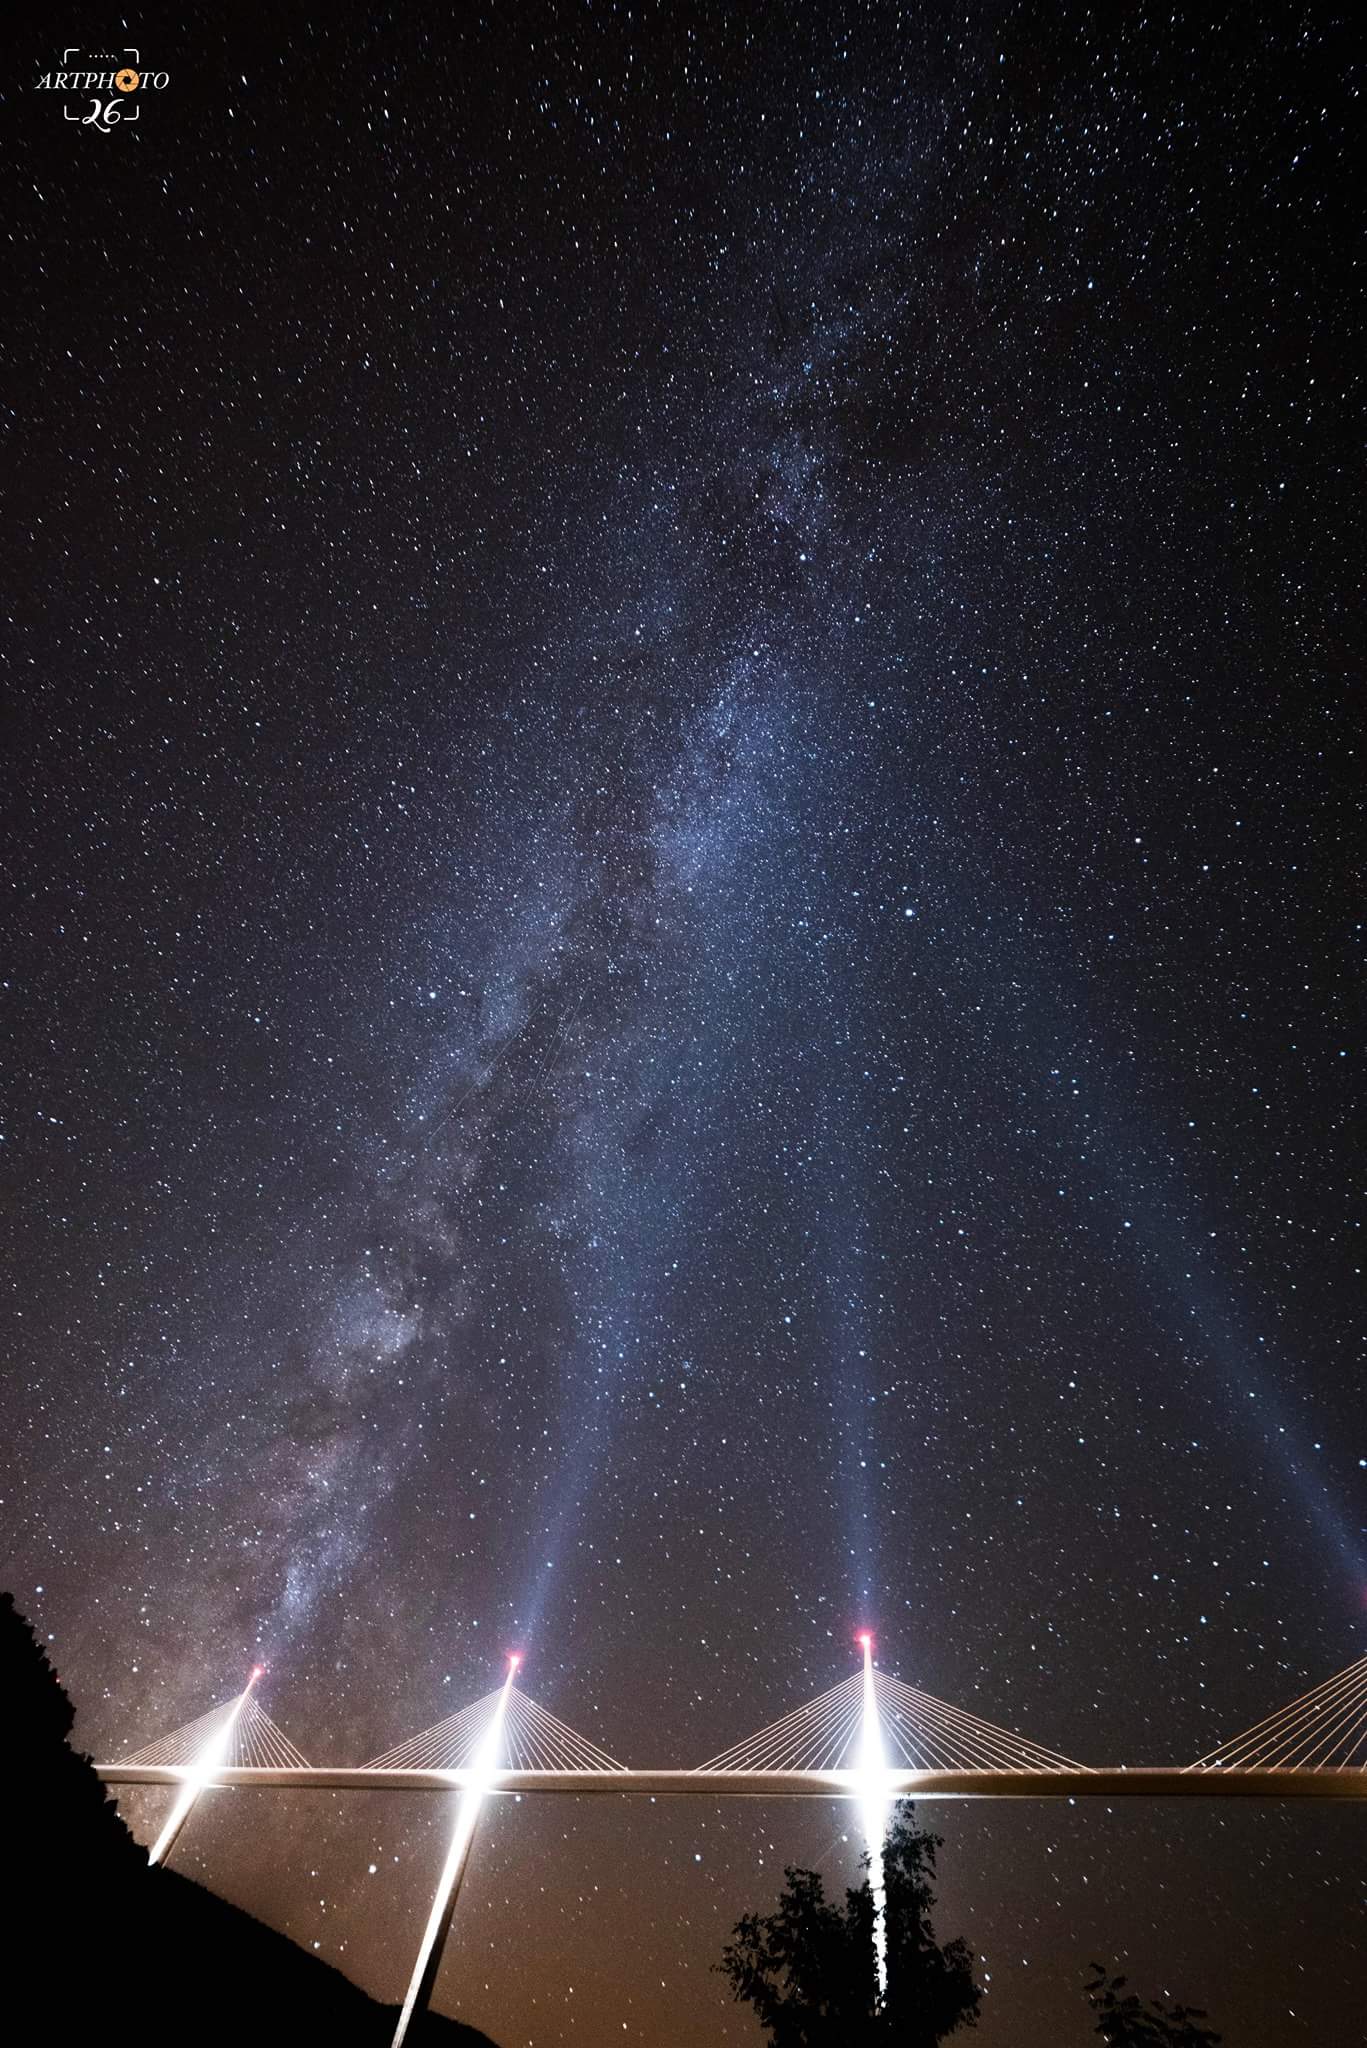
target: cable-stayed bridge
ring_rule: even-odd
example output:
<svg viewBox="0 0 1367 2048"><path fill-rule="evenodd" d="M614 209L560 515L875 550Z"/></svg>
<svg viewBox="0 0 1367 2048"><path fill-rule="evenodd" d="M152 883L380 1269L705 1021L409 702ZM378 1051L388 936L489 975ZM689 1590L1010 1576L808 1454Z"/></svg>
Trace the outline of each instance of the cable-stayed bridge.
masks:
<svg viewBox="0 0 1367 2048"><path fill-rule="evenodd" d="M900 1682L869 1661L890 1796L932 1798L1178 1796L1361 1797L1367 1761L1367 1657L1192 1763L1154 1766L1085 1765ZM865 1713L863 1673L858 1672L786 1717L696 1767L628 1768L561 1722L513 1684L504 1721L496 1790L507 1793L835 1796L852 1792ZM207 1784L334 1790L457 1790L475 1775L473 1752L504 1696L501 1688L360 1766L309 1763L252 1697L259 1671L243 1693L193 1722L98 1769L109 1784L173 1785L194 1774Z"/></svg>
<svg viewBox="0 0 1367 2048"><path fill-rule="evenodd" d="M414 2016L428 2006L482 1806L489 1795L569 1794L848 1799L856 1802L870 1862L879 1979L883 1979L881 1847L891 1805L906 1798L1211 1797L1367 1799L1367 1656L1185 1767L1087 1766L902 1682L874 1665L872 1637L864 1635L861 1668L813 1700L692 1769L627 1767L541 1706L515 1683L522 1659L511 1656L502 1686L360 1766L310 1765L254 1698L262 1667L255 1667L242 1693L181 1728L97 1770L109 1785L176 1786L177 1798L149 1857L164 1862L203 1791L218 1787L456 1792L458 1796L452 1836L394 2039L401 2048Z"/></svg>

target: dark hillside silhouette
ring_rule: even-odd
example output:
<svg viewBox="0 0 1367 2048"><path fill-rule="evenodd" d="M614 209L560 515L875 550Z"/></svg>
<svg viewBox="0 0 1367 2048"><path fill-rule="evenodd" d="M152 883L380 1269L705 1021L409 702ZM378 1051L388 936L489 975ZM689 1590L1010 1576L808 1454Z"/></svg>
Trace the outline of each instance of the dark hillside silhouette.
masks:
<svg viewBox="0 0 1367 2048"><path fill-rule="evenodd" d="M15 1889L0 1917L3 1978L0 1982L0 2033L7 2042L72 2045L130 2036L144 2043L251 2044L251 2048L314 2040L335 2048L383 2048L392 2034L396 2012L375 2002L332 1967L175 1871L151 1869L90 1764L70 1743L74 1711L34 1633L6 1593L0 1596L0 1738L12 1771L1 1807L5 1864ZM493 2048L486 2035L452 2021L430 2016L412 2038L430 2048Z"/></svg>

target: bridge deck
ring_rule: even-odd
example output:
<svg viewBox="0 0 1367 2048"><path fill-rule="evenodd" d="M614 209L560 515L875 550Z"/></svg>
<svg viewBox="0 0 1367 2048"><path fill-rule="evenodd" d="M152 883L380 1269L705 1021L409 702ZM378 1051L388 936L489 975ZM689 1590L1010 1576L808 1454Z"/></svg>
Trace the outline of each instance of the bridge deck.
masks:
<svg viewBox="0 0 1367 2048"><path fill-rule="evenodd" d="M174 1786L194 1779L207 1788L268 1788L331 1791L444 1791L476 1784L493 1794L537 1794L789 1798L866 1797L868 1785L853 1772L681 1770L502 1771L489 1778L462 1771L328 1767L220 1767L200 1777L195 1767L113 1764L96 1766L100 1778L109 1785ZM976 1798L1051 1799L1158 1797L1367 1800L1367 1769L1194 1769L1142 1767L1035 1771L888 1771L883 1784L887 1798L948 1799Z"/></svg>

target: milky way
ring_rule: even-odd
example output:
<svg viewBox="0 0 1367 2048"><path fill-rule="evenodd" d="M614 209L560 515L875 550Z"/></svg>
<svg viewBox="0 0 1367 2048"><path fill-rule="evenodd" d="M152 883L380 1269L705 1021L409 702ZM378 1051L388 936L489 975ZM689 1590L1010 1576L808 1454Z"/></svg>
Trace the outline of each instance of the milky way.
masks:
<svg viewBox="0 0 1367 2048"><path fill-rule="evenodd" d="M1360 828L1351 697L1359 342L1346 163L1361 52L1327 12L1200 19L1129 10L801 8L747 27L743 11L511 7L457 25L423 7L236 34L195 17L163 52L170 83L128 132L82 132L26 76L51 61L36 29L4 89L17 149L4 374L16 431L5 532L16 574L5 910L6 1148L15 1198L6 1273L6 1579L53 1645L92 1749L128 1749L230 1695L262 1654L268 1707L311 1758L357 1762L491 1688L515 1644L532 1694L630 1762L692 1763L849 1674L860 1625L901 1677L1089 1762L1183 1762L1361 1654L1367 1583L1356 1229ZM1094 1952L1210 2007L1233 2041L1329 2041L1367 1980L1344 1815L979 1813L946 1820L945 1913L985 1958L987 2043L1083 2040L1077 1984ZM794 1855L853 1869L840 1817L564 1810L495 1822L443 1997L500 2039L754 2040L708 1965ZM394 1997L441 1839L441 1814L296 1801L194 1823L184 1864ZM544 1901L539 1959L513 1965L506 1900Z"/></svg>

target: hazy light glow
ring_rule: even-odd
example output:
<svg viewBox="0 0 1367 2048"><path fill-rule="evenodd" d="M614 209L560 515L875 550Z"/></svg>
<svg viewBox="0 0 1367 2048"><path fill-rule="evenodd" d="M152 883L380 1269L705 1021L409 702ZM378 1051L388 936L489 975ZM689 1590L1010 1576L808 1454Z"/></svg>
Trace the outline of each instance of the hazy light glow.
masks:
<svg viewBox="0 0 1367 2048"><path fill-rule="evenodd" d="M154 1865L164 1860L201 1792L223 1763L230 1750L234 1732L264 1667L258 1665L253 1668L245 1688L233 1705L221 1728L186 1772L182 1786L171 1812L149 1855L149 1864Z"/></svg>

